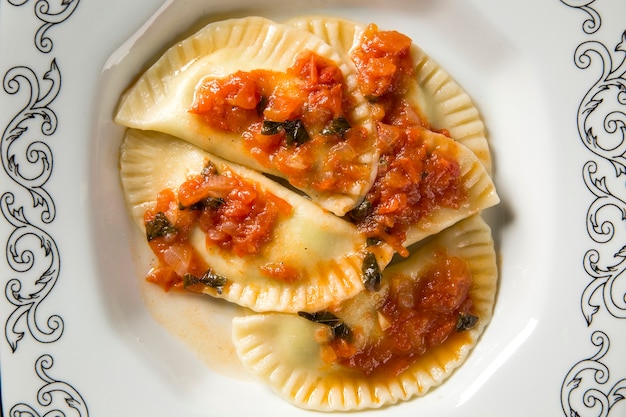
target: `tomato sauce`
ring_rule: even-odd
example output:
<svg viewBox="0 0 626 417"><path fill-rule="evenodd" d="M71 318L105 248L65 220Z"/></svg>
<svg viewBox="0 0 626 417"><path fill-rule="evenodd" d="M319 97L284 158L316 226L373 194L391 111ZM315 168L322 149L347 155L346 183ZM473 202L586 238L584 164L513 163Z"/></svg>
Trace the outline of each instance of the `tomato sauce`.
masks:
<svg viewBox="0 0 626 417"><path fill-rule="evenodd" d="M360 161L361 156L372 148L373 140L367 130L351 120L350 111L353 106L346 90L343 74L335 63L309 51L303 51L286 73L266 70L240 71L223 78L205 80L197 90L194 102L190 111L203 119L204 123L214 128L241 135L250 154L260 163L285 175L295 187L310 187L318 191L349 192L356 183L369 181L371 170Z"/></svg>
<svg viewBox="0 0 626 417"><path fill-rule="evenodd" d="M442 253L437 253L437 258L420 276L418 280L403 276L390 277L390 290L379 313L383 316L387 325L379 339L365 343L360 349L343 339L335 339L329 342L338 363L367 375L374 373L383 373L396 376L412 365L416 359L444 343L450 337L466 328L459 328L459 319L471 315L472 303L469 293L472 282L471 272L464 260Z"/></svg>
<svg viewBox="0 0 626 417"><path fill-rule="evenodd" d="M458 208L466 199L466 191L461 181L460 168L455 153L430 148L422 136L425 129L430 129L429 123L417 107L406 101L405 94L413 83L414 67L410 52L411 39L395 31L379 31L375 25L370 25L364 32L360 45L352 54L363 93L371 98L377 125L377 146L380 151L380 162L376 180L360 207L352 213L355 223L367 237L385 240L403 256L408 256L408 251L403 246L408 229L441 207Z"/></svg>
<svg viewBox="0 0 626 417"><path fill-rule="evenodd" d="M387 94L404 93L407 85L406 80L414 75L414 67L410 52L412 41L409 37L396 31L380 31L376 25L370 24L363 33L360 43L352 54L352 59L357 69L357 79L364 96L372 98L378 98Z"/></svg>
<svg viewBox="0 0 626 417"><path fill-rule="evenodd" d="M214 166L210 162L200 174L191 176L175 191L167 188L159 193L155 207L146 211L144 221L149 245L159 261L158 266L149 273L148 280L160 286L167 291L173 288L183 289L185 275L196 277L194 282L205 275L210 268L189 242L190 232L198 226L206 235L206 244L220 247L240 257L257 254L270 238L275 224L279 216L288 216L293 208L289 203L270 193L259 189L255 184L245 180L229 170L225 170L218 174Z"/></svg>
<svg viewBox="0 0 626 417"><path fill-rule="evenodd" d="M363 204L368 207L366 213L356 218L358 228L368 237L382 239L392 246L403 256L408 255L408 251L402 246L409 228L414 225L419 225L421 221L441 207L458 208L466 199L466 191L461 181L460 167L454 154L449 154L437 149L431 150L421 137L422 128L408 128L404 129L389 125L379 126L381 136L392 136L395 143L381 154L381 162L375 183L366 196Z"/></svg>

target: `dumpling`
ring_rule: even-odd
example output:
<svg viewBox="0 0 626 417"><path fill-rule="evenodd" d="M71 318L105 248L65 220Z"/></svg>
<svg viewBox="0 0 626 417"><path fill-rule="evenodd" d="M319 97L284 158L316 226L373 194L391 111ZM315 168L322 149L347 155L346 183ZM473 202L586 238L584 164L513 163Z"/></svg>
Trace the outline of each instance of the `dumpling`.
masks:
<svg viewBox="0 0 626 417"><path fill-rule="evenodd" d="M364 292L330 309L310 314L291 314L271 313L255 314L233 318L233 338L237 353L245 367L260 380L266 383L281 397L302 408L324 411L342 411L375 408L423 395L450 375L466 358L491 318L497 283L497 269L491 231L479 216L473 216L440 233L419 248L410 258L390 266L385 270L381 289L376 292Z"/></svg>
<svg viewBox="0 0 626 417"><path fill-rule="evenodd" d="M459 221L499 202L490 174L490 160L487 139L482 135L478 141L475 129L483 124L469 98L443 70L415 46L411 39L395 31L381 31L374 25L365 26L341 18L318 16L291 19L288 24L315 34L335 48L343 58L353 66L361 92L368 98L376 124L376 135L380 161L376 180L366 196L350 214L361 231L371 238L381 239L390 244L404 256L409 255L406 247ZM464 107L464 116L458 116L459 107ZM464 105L451 106L448 100Z"/></svg>
<svg viewBox="0 0 626 417"><path fill-rule="evenodd" d="M371 185L376 174L378 160L371 112L356 83L353 67L344 62L328 44L310 33L260 17L248 17L211 23L190 37L173 46L131 86L121 99L115 118L116 123L132 128L158 131L178 137L227 160L285 179L293 186L304 192L323 207L340 216L356 206Z"/></svg>
<svg viewBox="0 0 626 417"><path fill-rule="evenodd" d="M468 148L446 136L421 127L406 129L404 137L387 146L381 148L381 165L375 183L359 206L350 213L360 231L370 238L382 240L391 245L404 257L408 254L407 247L459 221L498 203L499 199L493 181L480 161ZM396 137L398 133L395 126L388 126L383 129L395 131L383 136Z"/></svg>
<svg viewBox="0 0 626 417"><path fill-rule="evenodd" d="M159 262L147 278L167 289L181 288L222 298L257 311L316 311L351 297L363 290L374 277L376 270L384 268L391 260L392 250L381 243L372 245L353 225L323 209L304 197L259 173L223 160L182 141L161 133L129 129L121 148L120 172L123 189L134 220L143 231Z"/></svg>
<svg viewBox="0 0 626 417"><path fill-rule="evenodd" d="M416 72L418 87L416 91L412 92L412 101L419 102L431 126L437 129L447 131L450 137L460 142L472 151L482 163L491 176L492 170L492 159L484 124L478 109L467 92L435 61L430 57L418 46L414 45L412 54L416 67Z"/></svg>
<svg viewBox="0 0 626 417"><path fill-rule="evenodd" d="M378 41L385 42L384 36L398 38L391 41L398 49L403 41L407 43L411 65L410 83L400 95L415 107L416 116L422 119L421 123L434 130L445 131L451 137L469 148L479 159L490 174L491 172L491 156L483 122L477 109L470 97L450 75L450 74L407 37L394 31L381 31L374 25L368 26L342 18L327 16L305 16L289 19L287 23L300 29L309 31L333 46L345 60L358 63L355 53L364 44L364 40L370 42L365 49L371 49L371 45ZM398 51L391 50L386 52L392 54ZM355 67L355 73L360 74L359 70ZM384 81L378 80L380 86Z"/></svg>
<svg viewBox="0 0 626 417"><path fill-rule="evenodd" d="M497 270L492 232L479 213L500 202L491 175L491 159L482 121L470 98L448 74L403 34L332 17L308 16L278 23L257 16L211 23L166 51L122 96L114 120L127 128L120 155L121 182L130 213L156 258L146 279L168 291L186 291L221 298L245 308L232 322L232 343L243 366L287 400L300 407L320 411L347 411L376 408L421 395L440 383L464 361L491 318L497 282Z"/></svg>

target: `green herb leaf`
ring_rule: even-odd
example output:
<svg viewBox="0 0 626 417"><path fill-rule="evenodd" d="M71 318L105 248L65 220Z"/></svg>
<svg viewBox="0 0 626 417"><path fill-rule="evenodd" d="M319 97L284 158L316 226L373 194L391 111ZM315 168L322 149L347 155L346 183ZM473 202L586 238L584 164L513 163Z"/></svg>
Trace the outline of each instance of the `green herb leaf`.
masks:
<svg viewBox="0 0 626 417"><path fill-rule="evenodd" d="M268 120L264 120L262 125L261 132L262 135L272 135L277 134L283 131L285 132L287 145L293 145L298 146L310 140L309 136L302 121L299 119L294 120L289 120L281 122L272 121Z"/></svg>
<svg viewBox="0 0 626 417"><path fill-rule="evenodd" d="M259 102L256 107L256 112L259 117L263 115L263 113L267 106L269 101L267 97L263 95L260 98Z"/></svg>
<svg viewBox="0 0 626 417"><path fill-rule="evenodd" d="M461 332L473 328L476 324L479 319L478 317L470 314L466 314L460 313L458 319L457 318L456 329L457 332Z"/></svg>
<svg viewBox="0 0 626 417"><path fill-rule="evenodd" d="M167 219L166 215L162 212L158 212L153 220L145 223L146 235L148 242L158 237L166 236L174 234L178 231L173 224Z"/></svg>
<svg viewBox="0 0 626 417"><path fill-rule="evenodd" d="M298 315L310 321L326 325L330 327L333 334L333 338L340 338L348 340L352 337L352 331L348 325L347 325L340 319L332 313L327 311L322 311L320 312L311 313L303 312L298 312Z"/></svg>
<svg viewBox="0 0 626 417"><path fill-rule="evenodd" d="M373 212L373 207L371 203L367 200L363 200L353 209L349 212L349 216L356 222L358 223L364 220Z"/></svg>
<svg viewBox="0 0 626 417"><path fill-rule="evenodd" d="M306 130L304 125L300 119L290 121L286 121L284 124L284 128L287 136L286 141L288 145L293 145L298 146L305 143L310 140L308 133Z"/></svg>
<svg viewBox="0 0 626 417"><path fill-rule="evenodd" d="M321 134L326 136L336 134L342 137L351 127L347 119L341 116L334 119L322 130Z"/></svg>
<svg viewBox="0 0 626 417"><path fill-rule="evenodd" d="M227 283L229 281L224 276L217 274L211 269L208 269L202 277L198 277L192 274L185 274L183 277L183 284L185 288L195 285L200 284L206 287L214 288L218 294L222 294L223 288Z"/></svg>
<svg viewBox="0 0 626 417"><path fill-rule="evenodd" d="M382 271L381 271L375 256L372 252L368 252L365 257L362 266L363 282L366 288L371 291L378 291L380 288L382 280Z"/></svg>
<svg viewBox="0 0 626 417"><path fill-rule="evenodd" d="M283 122L279 122L267 120L264 120L262 125L261 132L262 135L274 135L280 133L283 129Z"/></svg>
<svg viewBox="0 0 626 417"><path fill-rule="evenodd" d="M181 210L196 210L201 211L205 209L213 210L217 210L219 207L225 203L225 201L223 198L215 197L208 197L200 201L189 206L185 206L179 203L178 208Z"/></svg>

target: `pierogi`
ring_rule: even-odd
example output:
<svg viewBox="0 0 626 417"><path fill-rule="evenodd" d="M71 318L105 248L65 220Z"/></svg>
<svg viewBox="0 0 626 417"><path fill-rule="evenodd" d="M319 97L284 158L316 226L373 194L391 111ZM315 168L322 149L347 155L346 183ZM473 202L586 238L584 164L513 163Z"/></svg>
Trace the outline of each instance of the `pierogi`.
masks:
<svg viewBox="0 0 626 417"><path fill-rule="evenodd" d="M121 149L121 177L127 200L135 222L144 233L161 261L151 277L166 286L182 285L189 290L225 299L256 311L280 311L285 312L316 311L355 295L364 289L362 268L369 255L381 269L390 262L393 251L384 245L369 245L354 225L332 214L298 194L254 171L223 160L176 138L164 134L130 129L127 133ZM269 217L270 208L260 207L264 199L271 205L280 205L275 216L266 228L268 235L260 242L248 242L253 229L263 227L258 223L244 223L256 218L246 209L242 216L231 215L230 211L241 210L239 206L251 207L257 217ZM184 196L192 203L182 202L183 185L190 182L197 188L206 187L196 183L197 174L206 169L209 163L216 172L199 177L208 184L201 200ZM156 229L154 215L163 213L164 232ZM209 270L218 281L214 286L208 277L204 283L203 277ZM256 199L247 194L243 203L237 196L244 193L256 193ZM238 221L243 227L233 231L231 221ZM164 195L164 190L170 190L173 198L164 200ZM216 234L219 226L228 239ZM203 225L210 221L209 230ZM165 285L164 278L172 281ZM247 188L241 182L250 184Z"/></svg>
<svg viewBox="0 0 626 417"><path fill-rule="evenodd" d="M366 291L334 307L323 315L290 315L278 313L264 313L235 318L233 324L234 343L244 366L286 400L302 408L326 411L344 411L378 407L425 394L430 388L439 384L463 362L491 317L496 288L497 269L490 228L478 215L449 227L417 250L408 258L384 270L383 285L377 292ZM423 317L429 317L431 321L449 322L445 343L427 341L443 337L429 332ZM430 291L436 278L457 287L443 300L433 300ZM448 271L458 271L449 265L458 262L472 280L462 285L460 278L447 276ZM444 270L432 272L433 265ZM468 321L475 325L464 329ZM458 289L466 286L463 296ZM470 315L462 309L472 310ZM471 308L464 306L469 301Z"/></svg>
<svg viewBox="0 0 626 417"><path fill-rule="evenodd" d="M460 142L472 151L483 164L490 174L492 169L491 156L483 122L478 111L471 98L452 77L449 73L417 45L412 43L410 52L414 67L414 76L405 95L421 111L421 115L433 129L448 131L450 137ZM302 16L288 20L287 23L293 26L310 32L321 38L337 50L342 57L350 62L350 55L360 44L367 25L341 18L329 16Z"/></svg>
<svg viewBox="0 0 626 417"><path fill-rule="evenodd" d="M213 22L171 47L123 93L113 120L127 128L120 152L120 179L130 215L155 257L146 279L168 292L199 293L244 307L247 314L232 319L232 345L244 368L284 399L300 407L320 411L346 411L376 408L422 395L448 377L464 361L491 319L498 279L494 242L481 213L500 202L491 174L491 157L483 123L469 95L407 36L397 32L329 16L301 16L281 23L256 16Z"/></svg>
<svg viewBox="0 0 626 417"><path fill-rule="evenodd" d="M378 160L372 134L374 126L364 98L358 91L354 74L330 46L312 34L258 17L212 22L192 36L173 46L135 82L122 98L115 117L117 123L133 128L158 131L182 138L197 146L226 159L283 178L306 193L323 207L340 216L355 206L368 189L375 175ZM352 174L339 183L325 176L338 163ZM223 94L211 102L201 95L205 90L214 91L220 87ZM333 132L333 126L342 124L340 133ZM211 116L216 114L220 116L216 121ZM304 140L300 134L306 132Z"/></svg>

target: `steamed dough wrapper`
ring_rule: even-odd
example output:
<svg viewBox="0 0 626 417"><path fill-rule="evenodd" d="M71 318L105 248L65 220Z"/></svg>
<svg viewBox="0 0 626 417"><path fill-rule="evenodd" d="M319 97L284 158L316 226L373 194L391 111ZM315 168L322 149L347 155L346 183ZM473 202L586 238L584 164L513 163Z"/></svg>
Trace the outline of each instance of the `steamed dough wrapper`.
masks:
<svg viewBox="0 0 626 417"><path fill-rule="evenodd" d="M410 52L414 67L414 77L410 86L404 97L418 108L421 116L431 129L447 131L451 137L469 148L478 158L491 175L491 157L484 125L479 113L471 98L451 76L451 75L413 42ZM367 25L336 17L326 16L305 16L289 20L287 23L299 29L306 30L318 36L337 50L344 60L352 63L353 53L360 45Z"/></svg>
<svg viewBox="0 0 626 417"><path fill-rule="evenodd" d="M192 36L171 47L122 97L115 119L116 123L132 128L159 131L182 139L224 159L285 179L323 207L340 216L354 207L367 191L375 177L378 159L373 135L374 127L366 101L358 89L352 67L344 62L330 46L313 34L259 17L249 17L211 23Z"/></svg>
<svg viewBox="0 0 626 417"><path fill-rule="evenodd" d="M366 344L374 345L384 338L394 325L382 312L392 283L412 282L419 284L429 266L444 254L464 262L471 273L471 286L468 293L472 303L471 313L475 319L461 331L453 331L444 342L411 359L397 373L382 368L367 375L361 371L328 359L324 336L331 325L336 327L336 322L329 325L292 314L264 313L235 318L233 322L233 338L240 360L250 372L267 384L281 397L302 408L324 411L341 411L374 408L423 395L431 388L438 385L454 371L466 358L491 318L497 282L497 270L493 243L489 227L477 215L448 228L423 245L410 258L386 268L381 289L377 292L364 292L332 309L335 317L352 330L352 343L364 352Z"/></svg>
<svg viewBox="0 0 626 417"><path fill-rule="evenodd" d="M214 233L213 226L206 232L193 222L189 234L189 243L214 274L208 278L226 278L215 286L194 285L195 291L222 298L257 311L281 311L285 312L316 311L355 295L364 288L362 268L365 260L374 258L381 268L389 262L392 252L383 245L370 246L353 225L324 210L307 199L254 171L222 160L187 143L163 134L129 129L121 149L121 175L124 193L135 222L144 231L144 212L155 207L160 192L169 188L175 195L182 183L206 169L208 161L217 172L208 176L208 180L216 182L215 190L220 190L220 181L228 176L238 178L255 187L255 192L281 207L266 239L261 242L257 251L240 251L211 242L208 233ZM167 205L171 217L190 215L191 208L180 209L182 199L179 191L178 199ZM215 198L208 203L216 207L201 208L213 216L213 210L232 210L228 198L234 194L229 194L225 202ZM193 278L200 284L206 283L198 278ZM195 277L202 276L202 272L191 275Z"/></svg>

